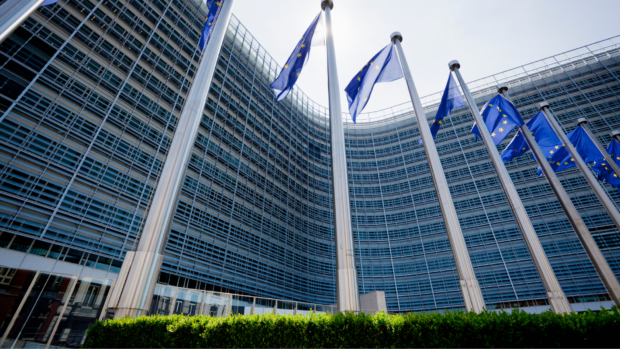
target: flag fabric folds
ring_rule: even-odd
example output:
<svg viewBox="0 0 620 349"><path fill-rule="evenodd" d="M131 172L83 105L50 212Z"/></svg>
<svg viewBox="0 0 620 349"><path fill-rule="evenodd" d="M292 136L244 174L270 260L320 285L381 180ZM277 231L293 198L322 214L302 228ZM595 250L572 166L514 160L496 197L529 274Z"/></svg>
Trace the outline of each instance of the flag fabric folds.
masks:
<svg viewBox="0 0 620 349"><path fill-rule="evenodd" d="M448 81L445 88L441 101L433 122L430 127L433 138L434 140L441 126L443 118L448 117L453 109L465 106L466 104L463 98L460 93L457 85L450 71ZM422 141L421 137L419 141L422 145Z"/></svg>
<svg viewBox="0 0 620 349"><path fill-rule="evenodd" d="M590 138L585 130L580 126L567 135L567 137L573 145L582 159L587 163L591 162L595 162L598 164L604 162L604 157ZM567 169L576 166L574 160L566 148L567 147L562 147L548 160L554 172L559 172ZM542 175L542 171L539 167L538 175Z"/></svg>
<svg viewBox="0 0 620 349"><path fill-rule="evenodd" d="M41 6L45 6L54 4L60 0L45 0L41 5Z"/></svg>
<svg viewBox="0 0 620 349"><path fill-rule="evenodd" d="M620 143L613 139L612 140L606 149L612 159L603 159L602 161L598 161L592 168L598 175L598 179L603 182L610 184L613 188L618 188L620 193L620 179L617 174L615 174L611 168L607 163L609 161L614 161L620 166Z"/></svg>
<svg viewBox="0 0 620 349"><path fill-rule="evenodd" d="M397 55L394 45L390 43L372 58L354 77L345 89L349 106L349 112L355 124L357 117L362 111L366 105L376 83L395 81L404 77Z"/></svg>
<svg viewBox="0 0 620 349"><path fill-rule="evenodd" d="M199 47L202 52L205 50L210 33L215 24L216 18L218 11L222 4L224 0L210 0L206 2L208 10L208 17L206 18L201 37L199 43Z"/></svg>
<svg viewBox="0 0 620 349"><path fill-rule="evenodd" d="M527 125L536 142L545 156L547 161L551 159L553 155L559 151L563 146L561 141L549 123L542 111L541 111L528 121ZM507 162L526 153L530 149L520 129L511 142L501 155L503 161ZM533 151L532 155L536 161Z"/></svg>
<svg viewBox="0 0 620 349"><path fill-rule="evenodd" d="M284 100L293 88L303 68L309 59L314 34L321 17L322 12L321 11L313 21L300 40L275 81L270 84L270 87L274 92L278 101Z"/></svg>
<svg viewBox="0 0 620 349"><path fill-rule="evenodd" d="M487 128L491 135L495 145L500 144L515 126L522 126L525 122L514 105L499 94L487 102L481 114ZM471 131L476 136L475 139L481 135L477 125L475 123Z"/></svg>

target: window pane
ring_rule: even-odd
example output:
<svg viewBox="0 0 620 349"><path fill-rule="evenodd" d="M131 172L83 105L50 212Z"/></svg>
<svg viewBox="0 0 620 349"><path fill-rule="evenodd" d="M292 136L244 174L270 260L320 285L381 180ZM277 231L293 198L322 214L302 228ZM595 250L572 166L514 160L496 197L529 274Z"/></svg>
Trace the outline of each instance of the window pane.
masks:
<svg viewBox="0 0 620 349"><path fill-rule="evenodd" d="M87 277L80 277L72 294L69 302L53 338L51 345L55 346L70 347L78 347L82 345L86 337L86 330L99 318L109 292L113 280L105 279L98 279Z"/></svg>
<svg viewBox="0 0 620 349"><path fill-rule="evenodd" d="M18 316L14 325L11 329L4 345L10 347L24 347L29 343L35 343L46 344L55 326L58 316L69 297L68 293L75 281L75 277L69 277L51 274L47 274L41 273L35 282L35 284Z"/></svg>

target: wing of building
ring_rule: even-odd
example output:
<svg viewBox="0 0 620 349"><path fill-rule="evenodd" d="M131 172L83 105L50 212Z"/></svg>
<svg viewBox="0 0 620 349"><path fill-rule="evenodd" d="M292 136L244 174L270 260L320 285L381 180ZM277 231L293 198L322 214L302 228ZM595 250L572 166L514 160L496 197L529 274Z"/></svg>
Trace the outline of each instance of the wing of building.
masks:
<svg viewBox="0 0 620 349"><path fill-rule="evenodd" d="M40 8L1 44L0 63L0 336L6 332L12 317L18 318L6 338L38 342L38 333L25 334L15 329L54 328L44 318L15 313L21 303L52 312L65 311L52 343L80 343L85 328L75 327L68 312L92 319L104 317L105 300L127 253L136 247L184 100L202 54L197 48L207 9L196 0L173 0L169 8L164 0L107 0L88 18L95 0L70 0ZM276 104L269 86L281 68L239 21L233 17L223 45L167 244L158 289L158 299L182 299L180 291L166 298L164 290L181 288L210 291L209 295L236 294L247 298L288 300L299 311L307 304L335 304L336 279L331 187L328 111L296 88L285 101ZM359 115L357 124L345 123L351 206L360 294L384 290L388 310L393 313L455 309L464 307L456 267L410 102L382 111ZM477 278L488 309L523 307L535 312L549 309L545 291L483 143L470 133L473 119L467 108L454 109L435 138ZM588 117L590 128L605 146L613 129L620 127L620 37L616 37L468 83L480 107L497 93L496 85L507 82L513 100L526 120L537 114L540 101L547 100L567 131L574 129L577 117ZM610 298L545 179L537 176L535 162L529 155L512 160L507 165L557 277L574 310L611 306ZM558 175L616 275L620 277L620 234L581 175L574 168ZM429 120L433 119L442 94L422 98ZM54 310L37 298L37 292L60 304ZM620 205L620 194L606 184L613 201ZM43 70L60 45L68 41L64 50ZM170 312L186 312L174 303ZM508 137L498 148L503 149L512 137Z"/></svg>

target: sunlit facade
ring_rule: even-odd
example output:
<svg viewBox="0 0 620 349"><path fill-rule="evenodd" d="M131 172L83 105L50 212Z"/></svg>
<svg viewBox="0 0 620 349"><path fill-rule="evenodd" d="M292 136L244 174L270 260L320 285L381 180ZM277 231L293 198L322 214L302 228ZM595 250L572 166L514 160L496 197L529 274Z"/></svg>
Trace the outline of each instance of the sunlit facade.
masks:
<svg viewBox="0 0 620 349"><path fill-rule="evenodd" d="M55 5L41 8L0 46L0 249L40 257L43 263L65 263L101 271L98 285L105 285L105 295L127 252L136 247L181 110L202 54L196 49L207 9L196 0L106 0L93 12L96 0L62 0ZM335 261L331 187L328 111L297 89L278 104L268 86L281 68L234 16L226 35L166 247L159 284L176 287L328 305L335 303ZM360 294L383 290L391 313L463 308L456 268L410 102L382 111L359 115L358 124L345 123L351 206ZM536 307L536 311L548 309L545 291L484 146L469 133L474 119L465 107L446 118L436 142L475 270L488 308ZM537 103L546 99L568 133L578 117L587 117L592 130L606 146L611 130L620 127L620 37L614 38L469 83L479 106L495 95L497 84L508 83L510 95L526 120L537 114ZM554 270L574 309L586 303L609 305L609 297L545 179L537 176L535 163L528 154L507 164L510 172ZM620 277L620 234L581 175L574 169L558 175L616 275ZM428 119L433 118L442 94L423 97ZM15 276L37 267L4 265L3 273ZM88 293L80 273L64 285ZM26 275L19 289L27 289L34 278ZM620 195L607 185L611 198L620 205ZM94 317L102 316L102 302ZM497 148L504 149L510 137ZM437 76L445 79L448 69ZM61 53L56 50L68 41Z"/></svg>

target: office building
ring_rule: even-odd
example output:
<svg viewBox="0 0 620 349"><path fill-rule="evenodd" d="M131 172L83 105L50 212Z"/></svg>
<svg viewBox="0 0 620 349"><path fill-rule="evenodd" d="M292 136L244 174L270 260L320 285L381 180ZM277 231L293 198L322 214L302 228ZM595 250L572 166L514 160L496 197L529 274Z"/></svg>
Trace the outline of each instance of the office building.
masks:
<svg viewBox="0 0 620 349"><path fill-rule="evenodd" d="M208 9L197 0L104 0L94 12L95 0L62 0L55 5L42 7L0 46L0 264L0 295L3 299L0 320L4 334L22 299L38 301L27 309L45 309L63 316L58 325L54 316L38 327L20 313L9 338L18 337L17 327L46 329L22 340L48 341L54 327L52 343L79 343L84 331L70 339L70 315L89 313L92 320L104 317L105 299L127 252L135 249L186 97L202 53L196 48ZM155 301L179 298L165 295L165 285L206 291L191 304L204 303L205 296L240 295L246 302L207 310L217 315L250 307L248 298L290 300L297 311L336 303L336 278L331 186L328 110L297 89L278 104L269 86L281 68L234 16L224 41L167 244ZM381 111L362 114L354 125L348 116L345 127L351 204L360 294L384 290L388 311L396 313L458 309L464 306L455 265L410 102ZM545 291L483 143L470 133L473 119L467 108L459 108L444 122L436 142L478 281L488 309L521 307L539 312L549 308ZM538 103L546 99L567 132L576 127L575 119L585 116L602 145L609 143L611 130L620 127L620 37L616 37L468 83L480 107L497 93L497 84L508 83L510 96L526 120L538 113ZM545 179L537 176L535 161L528 154L506 164L557 277L574 310L611 306L610 298ZM620 277L620 234L579 172L573 168L558 175L616 275ZM442 94L438 93L422 98L429 119L433 118ZM54 310L34 295L49 288L58 294L46 293ZM619 193L605 184L614 203L620 204ZM195 313L190 303L180 312ZM63 50L51 61L58 48L68 40ZM447 69L436 75L445 80ZM505 148L510 136L498 148Z"/></svg>

